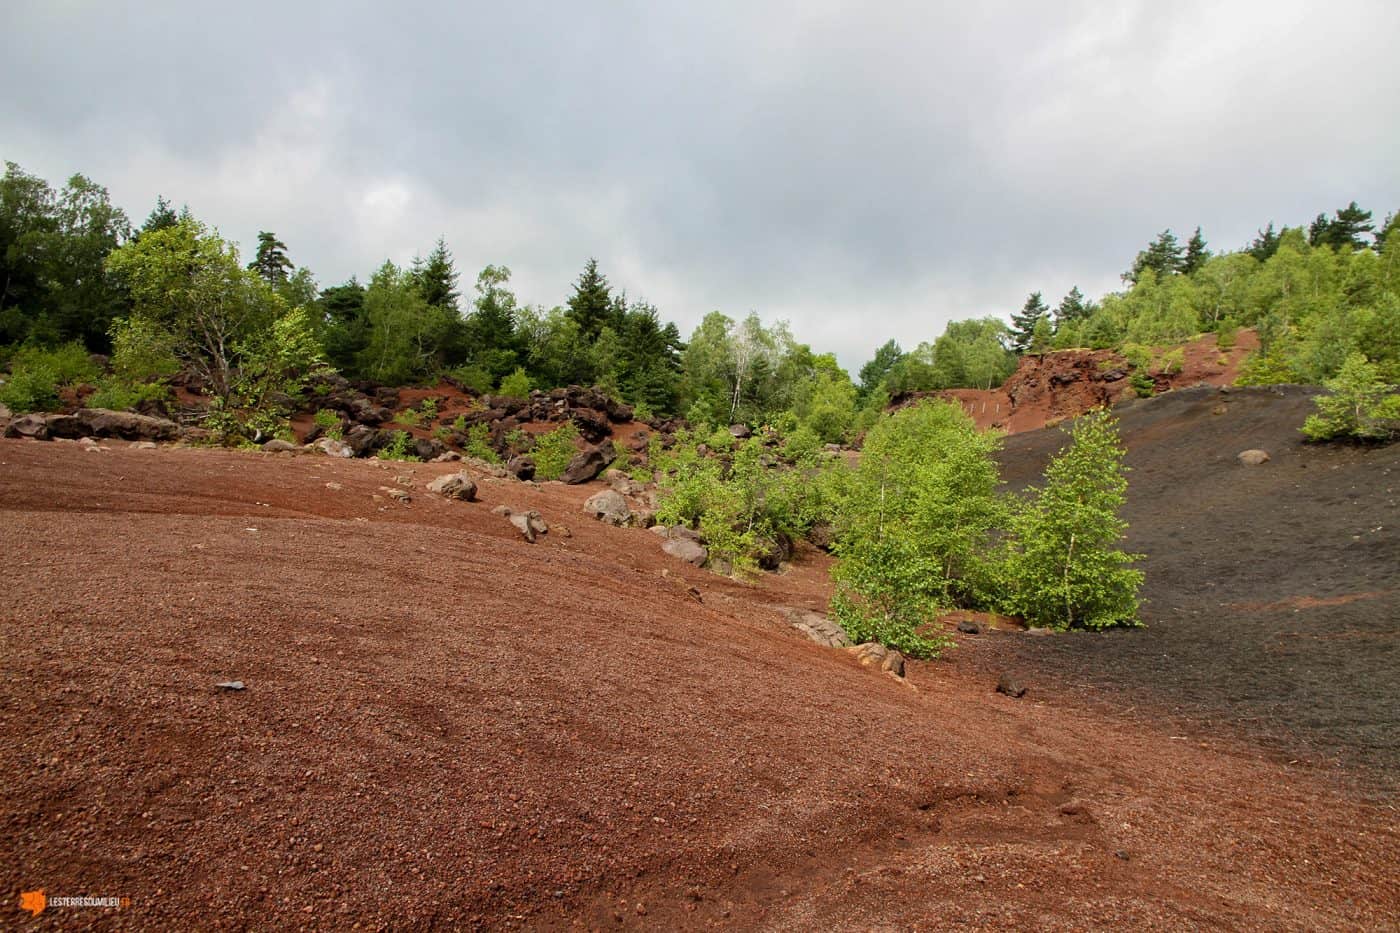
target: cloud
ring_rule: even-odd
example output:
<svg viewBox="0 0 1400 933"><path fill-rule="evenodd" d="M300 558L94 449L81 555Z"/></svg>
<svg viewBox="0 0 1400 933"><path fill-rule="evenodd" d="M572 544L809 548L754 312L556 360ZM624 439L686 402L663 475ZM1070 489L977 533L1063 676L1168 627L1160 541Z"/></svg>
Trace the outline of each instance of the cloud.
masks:
<svg viewBox="0 0 1400 933"><path fill-rule="evenodd" d="M187 4L9 3L0 42L0 81L24 91L0 99L0 155L55 181L78 170L105 184L139 221L160 192L247 245L269 228L326 284L368 274L386 257L405 263L444 235L468 284L485 263L508 264L523 301L558 304L587 258L595 255L616 286L652 301L687 331L709 310L787 318L799 338L855 367L891 335L907 346L935 337L950 318L1010 313L1035 289L1054 300L1075 284L1091 295L1114 287L1135 251L1166 226L1184 236L1199 223L1214 247L1240 247L1265 222L1300 223L1355 198L1381 216L1400 205L1400 130L1389 117L1400 79L1389 42L1400 30L1400 7L1385 2L1114 4L809 3L404 5L255 3L195 10Z"/></svg>

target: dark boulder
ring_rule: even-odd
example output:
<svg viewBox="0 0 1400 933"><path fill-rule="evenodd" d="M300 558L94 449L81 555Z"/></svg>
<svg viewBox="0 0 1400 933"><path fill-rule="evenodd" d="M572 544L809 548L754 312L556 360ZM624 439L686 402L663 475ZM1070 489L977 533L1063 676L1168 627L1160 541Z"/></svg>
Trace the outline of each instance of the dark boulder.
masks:
<svg viewBox="0 0 1400 933"><path fill-rule="evenodd" d="M75 415L84 428L80 436L118 438L130 441L173 441L185 433L180 425L170 420L129 412L122 412L103 409L81 409Z"/></svg>
<svg viewBox="0 0 1400 933"><path fill-rule="evenodd" d="M380 438L381 432L373 428L361 424L357 424L344 434L343 441L354 453L354 457L366 457L381 445Z"/></svg>
<svg viewBox="0 0 1400 933"><path fill-rule="evenodd" d="M507 473L522 481L529 481L534 479L536 468L535 460L528 455L518 455L510 459L505 466Z"/></svg>
<svg viewBox="0 0 1400 933"><path fill-rule="evenodd" d="M569 463L559 479L568 484L578 484L590 481L597 477L612 461L614 452L611 444L602 444L597 446L589 447L577 454Z"/></svg>
<svg viewBox="0 0 1400 933"><path fill-rule="evenodd" d="M414 438L411 445L415 456L424 461L431 461L446 451L445 445L440 441L434 438Z"/></svg>
<svg viewBox="0 0 1400 933"><path fill-rule="evenodd" d="M48 440L50 436L46 417L38 412L19 416L12 419L5 429L5 438L29 438L37 440Z"/></svg>
<svg viewBox="0 0 1400 933"><path fill-rule="evenodd" d="M596 444L609 436L610 424L606 415L594 409L582 408L570 411L570 418L579 430L580 436L587 442Z"/></svg>
<svg viewBox="0 0 1400 933"><path fill-rule="evenodd" d="M794 544L792 539L786 532L777 532L773 537L762 539L761 544L762 549L757 556L757 561L760 568L767 571L776 571L783 562L790 560L794 552Z"/></svg>

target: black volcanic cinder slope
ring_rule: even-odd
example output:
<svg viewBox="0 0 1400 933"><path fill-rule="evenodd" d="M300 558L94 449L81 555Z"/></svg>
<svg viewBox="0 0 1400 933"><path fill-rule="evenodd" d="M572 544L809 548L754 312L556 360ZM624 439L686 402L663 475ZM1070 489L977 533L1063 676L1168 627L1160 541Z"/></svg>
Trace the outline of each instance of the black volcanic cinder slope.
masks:
<svg viewBox="0 0 1400 933"><path fill-rule="evenodd" d="M1144 630L1041 638L999 638L994 650L971 663L1020 664L1064 685L1088 685L1122 692L1122 703L1160 707L1244 729L1293 755L1350 761L1393 775L1400 770L1400 446L1306 445L1298 432L1317 390L1292 386L1248 389L1192 388L1115 408L1129 453L1128 549L1145 555ZM1015 490L1037 481L1048 458L1068 440L1060 430L1048 429L1008 437L1002 457L1004 482ZM1249 448L1265 449L1272 460L1256 468L1239 464L1235 455Z"/></svg>

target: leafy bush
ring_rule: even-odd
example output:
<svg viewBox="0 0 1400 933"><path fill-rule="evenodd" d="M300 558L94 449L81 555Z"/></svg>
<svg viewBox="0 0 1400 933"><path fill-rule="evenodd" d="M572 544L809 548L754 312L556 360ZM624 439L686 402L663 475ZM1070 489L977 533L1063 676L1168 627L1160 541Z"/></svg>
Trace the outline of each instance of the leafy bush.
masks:
<svg viewBox="0 0 1400 933"><path fill-rule="evenodd" d="M532 382L523 368L517 367L513 372L502 378L498 391L500 395L515 398L527 398L533 386Z"/></svg>
<svg viewBox="0 0 1400 933"><path fill-rule="evenodd" d="M57 381L51 369L41 364L12 368L11 374L0 388L0 402L16 413L57 410L60 406Z"/></svg>
<svg viewBox="0 0 1400 933"><path fill-rule="evenodd" d="M378 459L396 461L410 461L415 462L419 460L417 456L410 453L412 439L410 434L405 431L396 431L390 444L378 451L376 455Z"/></svg>
<svg viewBox="0 0 1400 933"><path fill-rule="evenodd" d="M654 478L662 492L657 517L660 523L698 528L716 564L727 563L739 576L757 571L760 556L770 549L780 535L801 536L814 521L830 518L833 481L827 478L829 471L844 470L844 464L829 462L821 468L793 469L781 467L757 437L736 443L726 430L733 448L729 464L717 457L701 455L696 434L682 430L670 450L662 450L657 442L649 449Z"/></svg>
<svg viewBox="0 0 1400 933"><path fill-rule="evenodd" d="M556 480L561 476L569 463L578 452L576 442L579 435L577 427L571 422L565 422L553 431L535 437L535 446L531 452L536 466L536 477L541 480Z"/></svg>
<svg viewBox="0 0 1400 933"><path fill-rule="evenodd" d="M171 396L167 386L157 383L129 382L119 378L108 378L99 381L97 388L85 401L86 407L116 410L134 410L143 403L165 401Z"/></svg>
<svg viewBox="0 0 1400 933"><path fill-rule="evenodd" d="M46 411L56 410L60 403L58 392L60 388L79 383L90 383L98 378L99 370L81 345L75 342L50 349L33 346L22 347L15 351L10 361L10 376L0 390L0 401L15 412Z"/></svg>
<svg viewBox="0 0 1400 933"><path fill-rule="evenodd" d="M982 434L957 404L927 400L881 419L868 433L861 461L843 498L837 524L834 614L855 641L874 639L916 657L935 657L948 642L942 634L926 635L921 632L944 609L985 599L977 590L992 531L1006 511L996 493L997 471L992 456L1001 442L996 433Z"/></svg>
<svg viewBox="0 0 1400 933"><path fill-rule="evenodd" d="M1233 323L1227 322L1222 322L1216 334L1216 344L1218 349L1222 351L1227 351L1233 348L1237 342L1238 329Z"/></svg>
<svg viewBox="0 0 1400 933"><path fill-rule="evenodd" d="M1317 411L1306 419L1301 431L1309 441L1318 442L1341 438L1371 441L1387 441L1400 436L1400 391L1382 381L1376 367L1361 354L1355 353L1348 356L1336 378L1324 382L1330 393L1313 399Z"/></svg>
<svg viewBox="0 0 1400 933"><path fill-rule="evenodd" d="M394 423L402 425L406 427L416 427L422 424L423 418L419 411L412 408L408 408L396 414L394 418Z"/></svg>
<svg viewBox="0 0 1400 933"><path fill-rule="evenodd" d="M1164 352L1156 364L1160 372L1171 374L1178 374L1184 369L1184 350L1180 346Z"/></svg>
<svg viewBox="0 0 1400 933"><path fill-rule="evenodd" d="M111 360L113 372L128 383L137 383L171 376L179 371L180 365L175 352L175 337L151 320L144 318L116 319L110 330L113 349Z"/></svg>
<svg viewBox="0 0 1400 933"><path fill-rule="evenodd" d="M462 446L464 452L468 455L492 464L499 464L501 459L490 443L490 433L489 426L483 423L474 425L463 432L459 427L458 431L465 434L466 439ZM465 428L465 419L459 416L454 425L460 422Z"/></svg>
<svg viewBox="0 0 1400 933"><path fill-rule="evenodd" d="M314 423L320 427L324 436L334 440L342 440L343 434L341 419L338 413L329 409L319 409L313 416Z"/></svg>
<svg viewBox="0 0 1400 933"><path fill-rule="evenodd" d="M1101 409L1077 419L1070 433L1071 443L1053 458L1046 470L1046 483L1014 514L1008 560L1000 576L1012 586L1007 607L1031 624L1061 629L1079 627L1098 630L1113 625L1139 625L1137 594L1144 575L1128 566L1141 557L1114 549L1127 527L1118 514L1127 490L1122 448L1114 419Z"/></svg>
<svg viewBox="0 0 1400 933"><path fill-rule="evenodd" d="M466 365L448 371L447 375L463 386L478 394L488 393L492 390L493 380L490 372L481 366Z"/></svg>

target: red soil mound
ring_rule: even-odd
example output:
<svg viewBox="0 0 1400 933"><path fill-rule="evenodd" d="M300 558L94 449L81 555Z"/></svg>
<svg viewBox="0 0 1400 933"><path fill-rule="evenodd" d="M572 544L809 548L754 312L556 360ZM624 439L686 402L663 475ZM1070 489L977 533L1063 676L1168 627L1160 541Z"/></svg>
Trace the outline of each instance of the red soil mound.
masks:
<svg viewBox="0 0 1400 933"><path fill-rule="evenodd" d="M52 912L70 921L134 927L422 928L452 926L694 926L830 928L971 925L1023 928L1256 926L1381 928L1400 919L1400 842L1391 811L1353 800L1314 773L1266 762L1245 746L1178 738L1115 716L1077 712L1035 692L1019 702L992 693L992 681L945 664L910 664L911 689L791 634L775 605L819 607L828 594L823 558L807 553L790 572L745 587L668 560L647 531L604 528L579 513L589 488L482 481L480 503L450 502L421 493L424 481L451 468L195 450L83 450L76 445L0 441L0 543L7 558L0 720L9 739L0 750L0 880L9 891L130 896L127 910ZM532 547L490 509L497 504L539 509L556 528ZM407 506L372 497L399 474L419 484ZM242 679L245 692L216 693L215 682Z"/></svg>
<svg viewBox="0 0 1400 933"><path fill-rule="evenodd" d="M960 389L908 394L895 400L897 406L910 404L920 398L935 397L958 401L981 429L996 428L1011 434L1038 429L1097 408L1137 397L1128 379L1130 368L1124 356L1111 350L1068 350L1022 357L1016 370L1001 387L988 390ZM1215 334L1205 335L1176 348L1182 351L1180 368L1165 364L1165 349L1157 352L1158 364L1148 370L1157 393L1202 384L1224 386L1233 384L1247 355L1259 345L1253 330L1239 331L1236 344L1229 350L1218 349Z"/></svg>

